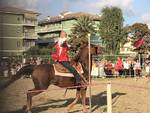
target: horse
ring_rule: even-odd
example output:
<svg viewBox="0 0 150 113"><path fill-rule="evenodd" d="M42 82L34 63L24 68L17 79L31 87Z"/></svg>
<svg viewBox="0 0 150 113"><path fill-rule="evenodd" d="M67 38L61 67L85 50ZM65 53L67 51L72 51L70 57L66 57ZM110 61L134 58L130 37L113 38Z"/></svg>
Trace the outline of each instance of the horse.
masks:
<svg viewBox="0 0 150 113"><path fill-rule="evenodd" d="M53 84L60 87L66 87L75 86L74 81L69 77L57 76L55 73L54 65L50 63L46 63L48 64L32 65L27 65L21 68L16 74L17 75L12 76L11 79L6 82L0 89L4 89L5 88L20 78L21 78L22 75L32 75L32 77L31 77L34 84L34 88L27 91L27 104L22 108L29 113L33 113L31 112L32 102L32 98L37 95L41 93L48 88L50 84ZM88 44L87 44L83 46L71 61L76 62L80 62L81 65L83 70L83 78L85 78L88 82L89 76L89 53ZM82 100L83 112L86 113L87 113L86 102L86 90L87 86L83 86L85 87L80 87L80 90L76 90L76 97L74 101L70 104L68 105L67 110L68 111L74 106L81 96ZM102 53L102 47L94 45L91 45L90 51L91 51L90 55L96 55ZM60 81L64 80L63 81L63 82ZM90 70L91 72L91 69Z"/></svg>

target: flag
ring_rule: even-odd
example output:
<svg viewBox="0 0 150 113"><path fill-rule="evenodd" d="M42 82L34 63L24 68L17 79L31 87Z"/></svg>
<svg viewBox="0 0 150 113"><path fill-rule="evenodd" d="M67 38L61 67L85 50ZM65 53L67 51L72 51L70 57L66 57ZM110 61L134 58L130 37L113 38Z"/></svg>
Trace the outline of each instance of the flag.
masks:
<svg viewBox="0 0 150 113"><path fill-rule="evenodd" d="M143 37L139 38L139 39L135 41L133 45L134 45L134 47L138 48L142 46L144 43L144 38Z"/></svg>

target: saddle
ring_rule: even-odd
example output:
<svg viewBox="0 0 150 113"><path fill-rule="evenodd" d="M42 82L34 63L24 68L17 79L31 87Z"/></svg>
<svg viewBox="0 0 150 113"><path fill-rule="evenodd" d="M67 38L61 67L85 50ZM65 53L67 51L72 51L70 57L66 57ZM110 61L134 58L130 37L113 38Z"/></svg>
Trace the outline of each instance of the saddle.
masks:
<svg viewBox="0 0 150 113"><path fill-rule="evenodd" d="M57 62L58 63L53 64L55 72L55 75L63 76L74 77L72 73L70 73L70 71L61 64ZM82 67L80 63L79 63L75 65L72 65L77 71L80 75L81 73L82 75L83 71Z"/></svg>
<svg viewBox="0 0 150 113"><path fill-rule="evenodd" d="M54 84L58 86L63 88L64 87L68 87L69 86L70 87L75 85L74 82L74 75L71 73L70 73L68 69L67 69L61 64L57 62L58 63L53 64L55 73L56 78L55 76L56 80L55 79ZM88 83L86 79L87 78L84 78L82 74L83 74L83 70L81 65L79 62L78 64L72 65L77 71L82 79L83 83Z"/></svg>

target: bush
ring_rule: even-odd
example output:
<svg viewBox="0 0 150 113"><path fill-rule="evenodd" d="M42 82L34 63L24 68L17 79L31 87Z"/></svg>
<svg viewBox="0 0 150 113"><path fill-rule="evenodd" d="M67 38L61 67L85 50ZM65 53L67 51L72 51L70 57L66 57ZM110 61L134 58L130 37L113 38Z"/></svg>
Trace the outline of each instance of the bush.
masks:
<svg viewBox="0 0 150 113"><path fill-rule="evenodd" d="M47 48L39 48L38 46L34 46L30 48L26 53L28 55L49 55L51 50Z"/></svg>

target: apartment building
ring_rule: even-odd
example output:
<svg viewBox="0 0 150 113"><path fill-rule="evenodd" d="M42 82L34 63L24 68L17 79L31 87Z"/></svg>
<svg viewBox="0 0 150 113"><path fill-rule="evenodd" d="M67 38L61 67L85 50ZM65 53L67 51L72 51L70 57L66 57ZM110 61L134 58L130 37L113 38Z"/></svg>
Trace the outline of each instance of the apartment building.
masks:
<svg viewBox="0 0 150 113"><path fill-rule="evenodd" d="M35 32L35 26L36 28L38 21L37 23L37 18L39 14L39 13L36 12L23 9L11 7L1 7L0 10L0 55L1 57L8 56L14 56L21 55L32 46L36 45L35 44L35 40L37 39L37 35Z"/></svg>
<svg viewBox="0 0 150 113"><path fill-rule="evenodd" d="M97 23L98 24L100 20L100 16L95 14L92 14L81 12L74 13L70 12L64 12L57 16L48 16L46 19L39 21L37 31L36 31L38 35L38 43L39 45L43 45L47 46L50 42L52 42L58 38L59 36L60 31L62 30L66 32L67 32L68 36L71 32L71 30L74 25L79 17L84 16L88 16L92 18L95 22L95 26L97 27ZM99 42L97 37L95 42Z"/></svg>

